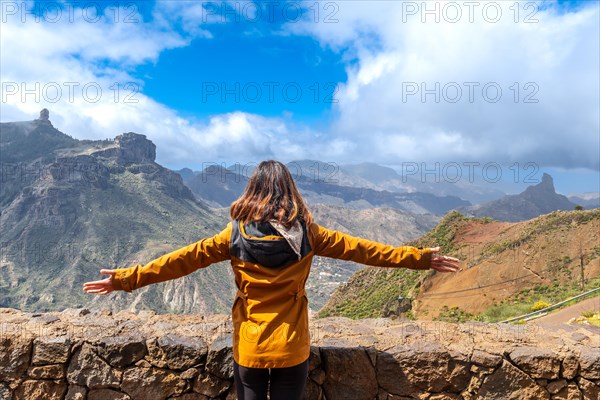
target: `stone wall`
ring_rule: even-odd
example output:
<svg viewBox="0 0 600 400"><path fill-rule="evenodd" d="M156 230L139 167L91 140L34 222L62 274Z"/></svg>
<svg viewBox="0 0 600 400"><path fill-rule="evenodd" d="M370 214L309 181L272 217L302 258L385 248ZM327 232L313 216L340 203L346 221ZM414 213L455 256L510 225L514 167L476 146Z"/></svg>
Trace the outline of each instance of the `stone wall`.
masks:
<svg viewBox="0 0 600 400"><path fill-rule="evenodd" d="M339 317L311 321L312 346L310 360L310 370L305 399L431 399L581 399L598 400L600 396L600 329L586 326L553 326L486 324L454 324L377 319L353 321ZM232 362L230 321L227 316L159 315L148 312L111 314L107 311L67 310L61 313L33 314L10 309L0 309L0 399L77 399L100 400L133 399L236 399L232 381Z"/></svg>

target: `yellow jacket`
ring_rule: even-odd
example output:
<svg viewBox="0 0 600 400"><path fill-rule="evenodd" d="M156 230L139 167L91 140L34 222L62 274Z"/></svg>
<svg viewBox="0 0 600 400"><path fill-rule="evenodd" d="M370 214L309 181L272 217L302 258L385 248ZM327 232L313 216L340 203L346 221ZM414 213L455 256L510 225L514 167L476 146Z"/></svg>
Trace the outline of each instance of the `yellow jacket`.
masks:
<svg viewBox="0 0 600 400"><path fill-rule="evenodd" d="M303 226L304 238L301 248L301 254L283 251L271 254L272 258L286 258L278 261L281 265L269 266L268 251L271 246L282 246L286 239L275 235L258 237L247 234L242 224L234 220L220 233L165 255L143 266L139 265L116 270L114 285L117 290L131 291L150 284L177 278L220 261L230 260L233 269L238 290L232 309L232 319L234 327L233 351L236 362L242 366L256 368L270 368L289 367L302 363L309 357L310 345L308 318L308 300L304 289L310 270L312 260L315 255L352 261L368 265L384 267L401 267L413 269L428 269L431 265L431 253L429 248L422 249L408 246L398 248L355 237L325 228L313 223L308 227Z"/></svg>

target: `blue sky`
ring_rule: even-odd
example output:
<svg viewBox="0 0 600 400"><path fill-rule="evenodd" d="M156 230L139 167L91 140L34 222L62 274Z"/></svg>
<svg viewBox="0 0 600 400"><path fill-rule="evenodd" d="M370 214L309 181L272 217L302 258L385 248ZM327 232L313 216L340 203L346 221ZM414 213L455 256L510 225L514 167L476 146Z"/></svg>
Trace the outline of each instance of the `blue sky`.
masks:
<svg viewBox="0 0 600 400"><path fill-rule="evenodd" d="M600 182L599 18L598 1L518 2L478 2L472 10L462 2L429 2L426 10L421 1L283 1L268 5L243 1L198 2L170 0L135 2L2 1L1 52L2 86L1 121L32 119L43 106L49 108L54 126L75 137L99 139L130 131L144 133L157 144L158 163L175 169L187 166L198 170L206 162L233 164L276 158L286 161L309 158L338 163L375 162L401 169L404 162L501 164L506 177L512 176L511 165L536 165L539 179L543 171L553 174L558 191L565 193L599 191ZM528 184L521 179L502 186L505 191L517 191ZM82 87L102 88L97 99L82 91ZM70 100L68 86L78 84ZM62 89L59 97L53 95L56 86Z"/></svg>
<svg viewBox="0 0 600 400"><path fill-rule="evenodd" d="M319 43L308 37L293 37L241 35L234 31L223 30L222 34L211 40L194 40L188 47L169 50L163 54L156 65L143 65L136 71L136 75L144 80L144 93L165 104L195 118L204 118L214 114L232 112L237 110L269 116L277 116L289 111L306 121L313 121L327 114L334 99L334 90L338 83L346 80L344 66L337 54L328 49L321 49ZM210 62L206 61L210 54Z"/></svg>

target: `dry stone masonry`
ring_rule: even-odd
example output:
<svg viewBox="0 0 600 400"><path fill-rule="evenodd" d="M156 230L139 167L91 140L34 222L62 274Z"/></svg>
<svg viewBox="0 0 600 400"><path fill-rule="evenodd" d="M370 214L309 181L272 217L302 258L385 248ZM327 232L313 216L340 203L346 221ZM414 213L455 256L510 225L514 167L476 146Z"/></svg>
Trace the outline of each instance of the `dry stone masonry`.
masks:
<svg viewBox="0 0 600 400"><path fill-rule="evenodd" d="M598 400L600 396L600 329L588 326L556 326L485 324L456 324L375 319L352 321L341 317L311 321L312 347L305 399L349 400L446 399L493 399L504 400L577 399ZM171 315L155 315L151 312L130 313L71 309L59 313L31 314L12 309L0 309L0 399L95 400L236 399L232 378L231 321L227 316Z"/></svg>

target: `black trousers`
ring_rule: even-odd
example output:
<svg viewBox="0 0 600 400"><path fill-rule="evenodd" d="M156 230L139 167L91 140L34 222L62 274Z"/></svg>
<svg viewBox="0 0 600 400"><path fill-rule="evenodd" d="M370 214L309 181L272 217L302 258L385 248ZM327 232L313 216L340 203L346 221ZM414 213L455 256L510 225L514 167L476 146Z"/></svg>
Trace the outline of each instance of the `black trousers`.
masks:
<svg viewBox="0 0 600 400"><path fill-rule="evenodd" d="M270 400L300 400L303 398L304 390L308 374L308 359L306 361L296 366L285 368L248 368L241 366L234 361L234 378L238 400L267 400L267 391L270 391Z"/></svg>

